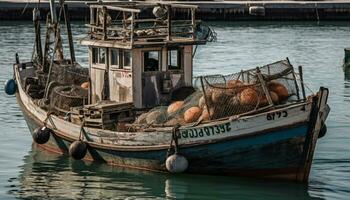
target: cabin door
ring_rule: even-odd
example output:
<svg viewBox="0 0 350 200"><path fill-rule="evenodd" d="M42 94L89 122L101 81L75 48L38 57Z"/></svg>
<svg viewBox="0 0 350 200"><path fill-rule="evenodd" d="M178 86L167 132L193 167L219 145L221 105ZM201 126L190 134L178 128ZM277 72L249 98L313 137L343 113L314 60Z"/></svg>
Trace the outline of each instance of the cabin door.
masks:
<svg viewBox="0 0 350 200"><path fill-rule="evenodd" d="M109 88L110 100L120 102L132 102L132 78L131 59L131 55L130 51L124 51L117 49L110 49L109 52L110 57L109 64L110 62L109 73Z"/></svg>
<svg viewBox="0 0 350 200"><path fill-rule="evenodd" d="M182 55L183 51L176 49L175 50L171 49L145 51L142 52L143 69L142 78L142 91L143 107L147 108L151 108L158 105L162 105L171 102L171 93L174 88L178 88L185 85L183 65L182 59Z"/></svg>
<svg viewBox="0 0 350 200"><path fill-rule="evenodd" d="M91 59L90 63L91 67L90 69L91 87L91 103L95 103L108 98L108 94L106 90L107 82L107 70L106 59L107 55L106 52L106 48L98 48L94 47L92 48L91 49Z"/></svg>
<svg viewBox="0 0 350 200"><path fill-rule="evenodd" d="M160 87L161 81L160 83L162 73L161 70L161 51L155 50L151 50L153 51L143 51L142 54L142 66L143 70L142 77L142 91L143 107L146 108L150 108L160 104L161 100L161 85Z"/></svg>

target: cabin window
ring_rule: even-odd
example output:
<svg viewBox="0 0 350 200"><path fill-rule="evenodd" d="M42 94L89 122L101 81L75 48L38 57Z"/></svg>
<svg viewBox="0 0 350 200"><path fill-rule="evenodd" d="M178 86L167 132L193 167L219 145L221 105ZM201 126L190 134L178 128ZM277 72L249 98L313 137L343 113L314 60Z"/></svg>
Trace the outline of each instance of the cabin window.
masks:
<svg viewBox="0 0 350 200"><path fill-rule="evenodd" d="M96 64L98 61L98 48L92 48L92 63Z"/></svg>
<svg viewBox="0 0 350 200"><path fill-rule="evenodd" d="M182 61L182 53L181 49L171 49L167 51L168 57L168 69L171 70L179 70L181 69Z"/></svg>
<svg viewBox="0 0 350 200"><path fill-rule="evenodd" d="M159 71L160 61L160 51L146 51L145 53L144 51L143 57L144 71Z"/></svg>
<svg viewBox="0 0 350 200"><path fill-rule="evenodd" d="M127 69L130 69L131 67L131 52L129 51L124 51L123 54L123 67Z"/></svg>
<svg viewBox="0 0 350 200"><path fill-rule="evenodd" d="M106 49L104 48L92 48L92 63L95 64L105 64L106 58Z"/></svg>
<svg viewBox="0 0 350 200"><path fill-rule="evenodd" d="M119 50L117 49L111 49L110 52L110 65L115 66L119 66Z"/></svg>
<svg viewBox="0 0 350 200"><path fill-rule="evenodd" d="M106 49L104 48L99 48L99 58L98 63L101 64L105 64L106 58Z"/></svg>

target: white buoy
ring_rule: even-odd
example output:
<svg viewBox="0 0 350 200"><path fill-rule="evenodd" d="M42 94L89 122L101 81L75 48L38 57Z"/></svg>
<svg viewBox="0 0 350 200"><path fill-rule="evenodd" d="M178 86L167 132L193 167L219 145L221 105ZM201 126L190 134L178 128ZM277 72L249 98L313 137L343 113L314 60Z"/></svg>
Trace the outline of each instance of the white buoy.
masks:
<svg viewBox="0 0 350 200"><path fill-rule="evenodd" d="M166 167L169 172L174 173L181 173L185 171L188 167L188 163L187 159L183 156L178 154L174 154L170 156L166 159Z"/></svg>

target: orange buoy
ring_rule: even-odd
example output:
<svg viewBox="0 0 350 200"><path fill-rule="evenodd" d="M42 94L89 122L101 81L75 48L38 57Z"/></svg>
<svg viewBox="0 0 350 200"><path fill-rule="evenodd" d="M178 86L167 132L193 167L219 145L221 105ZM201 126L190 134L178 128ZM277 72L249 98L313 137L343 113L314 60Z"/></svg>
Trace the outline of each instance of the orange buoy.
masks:
<svg viewBox="0 0 350 200"><path fill-rule="evenodd" d="M227 90L227 94L229 95L236 94L240 92L245 89L244 84L242 81L238 80L228 80L226 84Z"/></svg>
<svg viewBox="0 0 350 200"><path fill-rule="evenodd" d="M286 100L289 96L287 88L282 84L276 81L270 81L268 84L268 88L269 90L274 92L278 95L279 99L279 101L281 101Z"/></svg>
<svg viewBox="0 0 350 200"><path fill-rule="evenodd" d="M257 103L258 99L259 98L257 93L254 89L249 87L249 88L244 89L240 94L240 103L244 105L253 105Z"/></svg>
<svg viewBox="0 0 350 200"><path fill-rule="evenodd" d="M200 117L202 113L202 109L201 109L198 107L193 107L189 108L189 109L185 111L184 115L184 119L186 123L189 123L197 121L199 117Z"/></svg>
<svg viewBox="0 0 350 200"><path fill-rule="evenodd" d="M274 104L278 104L279 102L279 98L277 94L275 92L271 91L269 92L270 94L271 99ZM265 106L269 104L266 96L264 95L260 97L260 101L259 105L261 106Z"/></svg>
<svg viewBox="0 0 350 200"><path fill-rule="evenodd" d="M269 92L271 97L271 98L273 102L273 103L278 104L279 102L279 97L275 92L271 91Z"/></svg>
<svg viewBox="0 0 350 200"><path fill-rule="evenodd" d="M89 82L84 82L81 84L81 88L86 89L90 88L89 87Z"/></svg>
<svg viewBox="0 0 350 200"><path fill-rule="evenodd" d="M171 114L175 112L181 108L183 106L184 102L182 101L176 101L174 102L168 106L167 111L168 114Z"/></svg>
<svg viewBox="0 0 350 200"><path fill-rule="evenodd" d="M217 89L213 91L212 94L211 101L212 99L213 104L219 104L225 102L225 101L227 97L227 96L224 91L220 89Z"/></svg>

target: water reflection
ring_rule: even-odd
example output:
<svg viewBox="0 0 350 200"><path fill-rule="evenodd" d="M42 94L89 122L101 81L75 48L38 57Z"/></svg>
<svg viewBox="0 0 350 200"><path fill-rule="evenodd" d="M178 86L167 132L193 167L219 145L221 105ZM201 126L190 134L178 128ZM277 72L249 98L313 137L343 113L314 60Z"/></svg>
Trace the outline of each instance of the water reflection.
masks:
<svg viewBox="0 0 350 200"><path fill-rule="evenodd" d="M119 168L96 163L85 163L81 161L75 161L63 156L48 153L34 147L24 159L24 164L18 177L7 179L10 189L8 193L18 198L29 199L55 198L62 199L185 199L232 199L236 198L243 199L254 199L264 197L264 199L322 199L320 198L312 197L308 194L306 185L296 183L269 181L228 177L203 176L195 175L172 175Z"/></svg>

